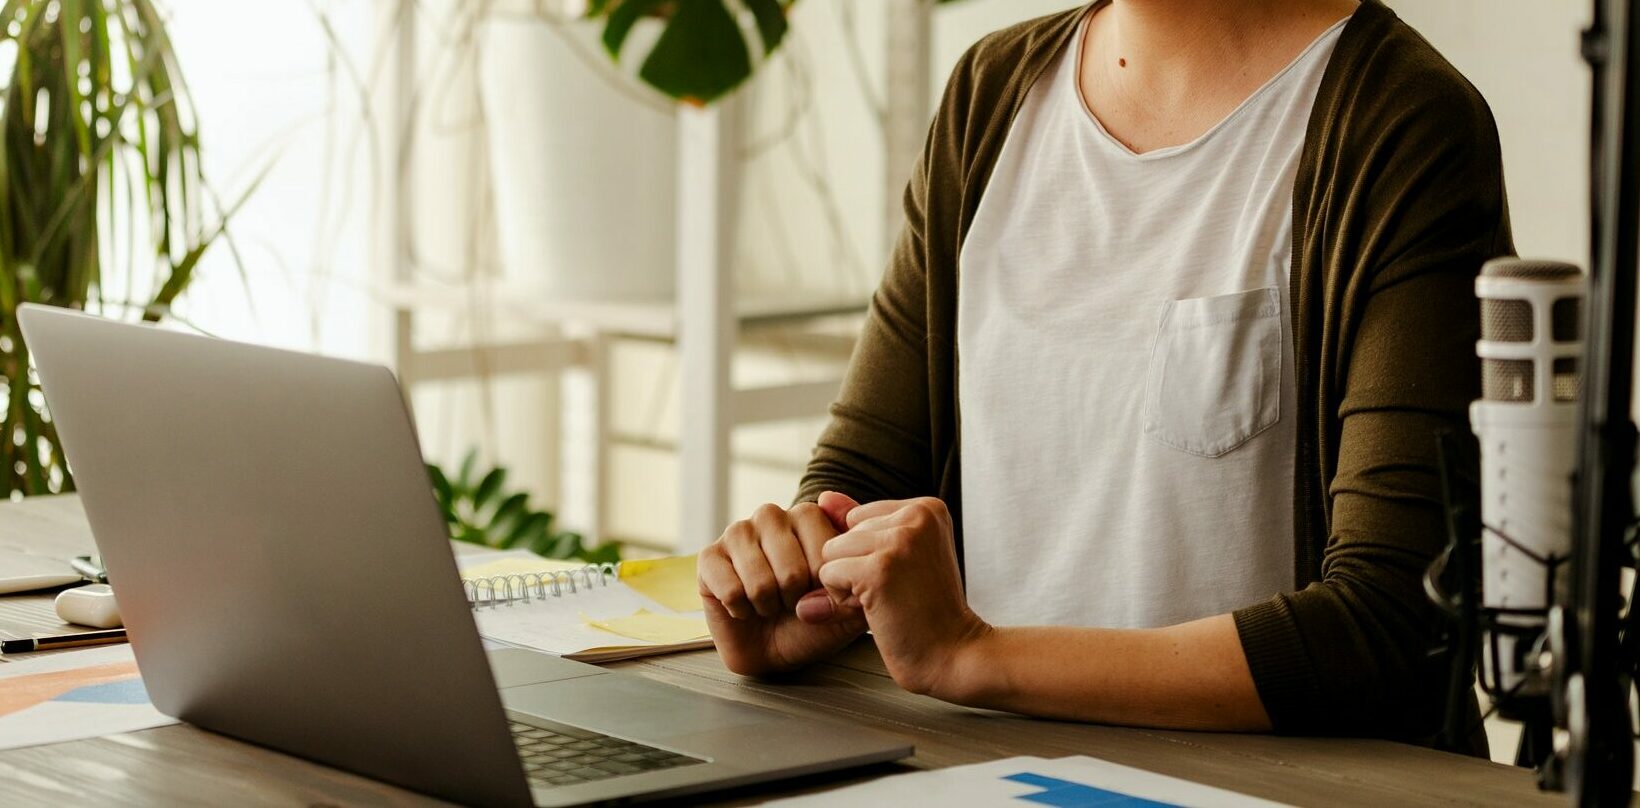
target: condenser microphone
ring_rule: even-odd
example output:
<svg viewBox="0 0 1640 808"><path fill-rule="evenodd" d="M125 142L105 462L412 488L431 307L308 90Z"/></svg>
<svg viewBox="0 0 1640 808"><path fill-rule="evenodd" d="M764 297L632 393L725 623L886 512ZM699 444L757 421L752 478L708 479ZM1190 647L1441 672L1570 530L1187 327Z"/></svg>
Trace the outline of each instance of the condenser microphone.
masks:
<svg viewBox="0 0 1640 808"><path fill-rule="evenodd" d="M1572 479L1577 463L1577 429L1583 347L1580 320L1587 279L1576 265L1550 261L1502 258L1486 262L1475 285L1481 308L1481 337L1476 350L1481 361L1483 397L1471 406L1471 423L1481 445L1481 558L1483 634L1483 686L1495 695L1547 696L1550 682L1537 660L1537 648L1557 589L1566 586L1571 548Z"/></svg>

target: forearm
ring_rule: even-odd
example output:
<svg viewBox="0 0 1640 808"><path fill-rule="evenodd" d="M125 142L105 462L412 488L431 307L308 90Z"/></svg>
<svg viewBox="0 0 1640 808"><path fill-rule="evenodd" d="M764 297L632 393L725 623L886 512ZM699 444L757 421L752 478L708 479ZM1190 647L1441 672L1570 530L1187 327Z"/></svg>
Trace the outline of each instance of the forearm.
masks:
<svg viewBox="0 0 1640 808"><path fill-rule="evenodd" d="M947 676L942 676L932 695L957 703L1048 718L1167 728L1236 731L1268 731L1271 724L1260 701L1231 616L1221 615L1167 628L1134 630L1051 627L990 628L960 651Z"/></svg>

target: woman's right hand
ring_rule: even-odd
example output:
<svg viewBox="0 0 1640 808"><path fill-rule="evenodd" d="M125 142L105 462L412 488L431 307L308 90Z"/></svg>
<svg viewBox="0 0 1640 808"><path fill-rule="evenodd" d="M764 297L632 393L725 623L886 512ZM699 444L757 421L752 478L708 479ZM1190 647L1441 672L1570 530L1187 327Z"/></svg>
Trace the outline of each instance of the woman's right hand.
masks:
<svg viewBox="0 0 1640 808"><path fill-rule="evenodd" d="M800 503L787 510L771 504L759 507L749 519L735 522L697 557L699 584L707 621L721 657L730 670L747 676L794 670L838 652L866 630L866 621L857 604L834 604L819 583L818 571L823 562L820 548L846 526L846 516L857 504L847 496L827 491L817 503Z"/></svg>

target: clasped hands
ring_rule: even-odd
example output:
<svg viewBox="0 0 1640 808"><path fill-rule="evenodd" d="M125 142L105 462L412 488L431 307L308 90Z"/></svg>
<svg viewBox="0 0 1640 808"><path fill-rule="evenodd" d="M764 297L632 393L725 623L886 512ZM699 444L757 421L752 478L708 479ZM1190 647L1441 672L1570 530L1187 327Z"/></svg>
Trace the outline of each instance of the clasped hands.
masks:
<svg viewBox="0 0 1640 808"><path fill-rule="evenodd" d="M984 639L993 631L966 604L955 552L951 517L944 503L934 497L860 504L840 493L826 492L817 503L801 503L788 509L765 504L748 519L733 524L698 556L699 584L708 623L726 667L740 674L757 675L794 670L838 652L869 627L893 679L907 691L962 702L968 673L982 663Z"/></svg>

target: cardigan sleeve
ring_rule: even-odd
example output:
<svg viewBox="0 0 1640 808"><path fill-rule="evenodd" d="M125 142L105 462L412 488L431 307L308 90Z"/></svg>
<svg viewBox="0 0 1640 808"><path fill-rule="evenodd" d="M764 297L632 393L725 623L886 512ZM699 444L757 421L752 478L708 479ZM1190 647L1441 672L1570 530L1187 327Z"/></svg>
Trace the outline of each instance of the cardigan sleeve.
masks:
<svg viewBox="0 0 1640 808"><path fill-rule="evenodd" d="M1333 411L1300 429L1323 429L1337 450L1319 582L1235 613L1236 625L1261 698L1278 732L1385 736L1409 740L1428 738L1439 726L1449 669L1437 650L1442 622L1421 588L1423 575L1447 543L1436 447L1438 431L1470 436L1466 409L1479 392L1479 365L1475 352L1480 317L1473 284L1484 260L1512 252L1497 133L1484 101L1451 68L1422 72L1415 103L1363 102L1325 181L1351 191L1322 216L1329 284L1347 287L1328 303L1338 308L1331 378ZM1361 88L1385 98L1376 77L1369 68L1360 77Z"/></svg>

